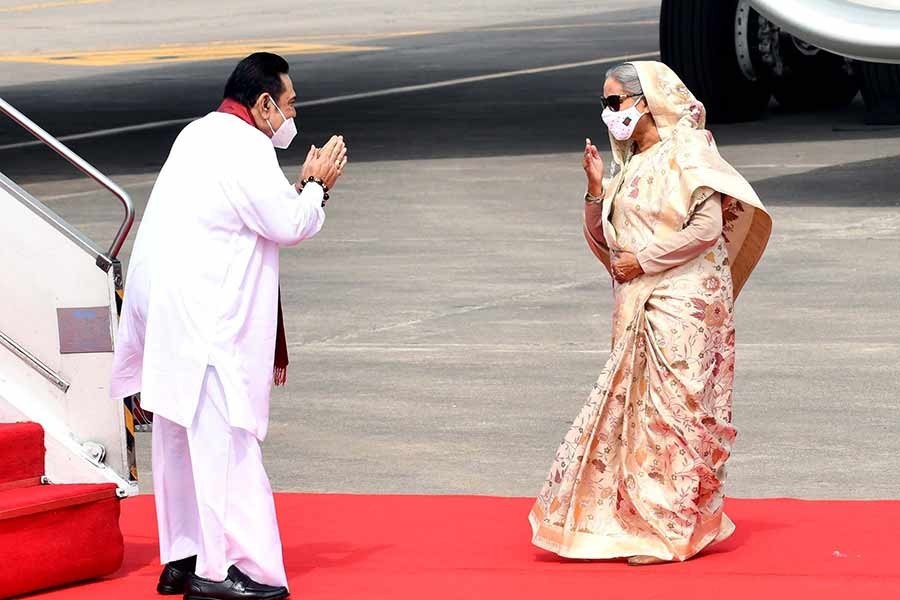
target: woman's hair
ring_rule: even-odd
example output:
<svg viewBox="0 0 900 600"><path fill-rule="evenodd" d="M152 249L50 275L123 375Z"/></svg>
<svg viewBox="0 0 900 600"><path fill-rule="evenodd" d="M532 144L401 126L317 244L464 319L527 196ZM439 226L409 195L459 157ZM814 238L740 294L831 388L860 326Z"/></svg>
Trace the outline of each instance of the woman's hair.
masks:
<svg viewBox="0 0 900 600"><path fill-rule="evenodd" d="M606 74L606 79L611 78L622 84L626 94L631 95L642 95L643 91L637 69L631 63L624 63L608 70Z"/></svg>

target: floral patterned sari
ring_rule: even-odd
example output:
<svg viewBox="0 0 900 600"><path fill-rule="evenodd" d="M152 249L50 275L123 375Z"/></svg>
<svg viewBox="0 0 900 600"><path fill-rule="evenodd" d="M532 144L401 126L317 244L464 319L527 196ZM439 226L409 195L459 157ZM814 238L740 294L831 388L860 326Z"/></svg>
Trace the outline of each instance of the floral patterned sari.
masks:
<svg viewBox="0 0 900 600"><path fill-rule="evenodd" d="M597 242L586 228L590 247L609 269L609 253L638 252L659 236L669 235L685 226L696 207L716 191L723 195L723 235L711 249L682 265L659 274L642 276L614 288L612 352L586 403L560 445L548 477L529 515L535 545L566 557L598 559L647 555L665 560L684 560L733 532L734 525L723 511L725 466L737 433L731 422L735 342L734 299L764 251L772 223L749 184L719 157L710 135L703 129L704 114L701 106L671 70L659 63L635 63L662 141L639 155L632 155L630 145L612 141L618 171L608 186L603 208L604 243Z"/></svg>

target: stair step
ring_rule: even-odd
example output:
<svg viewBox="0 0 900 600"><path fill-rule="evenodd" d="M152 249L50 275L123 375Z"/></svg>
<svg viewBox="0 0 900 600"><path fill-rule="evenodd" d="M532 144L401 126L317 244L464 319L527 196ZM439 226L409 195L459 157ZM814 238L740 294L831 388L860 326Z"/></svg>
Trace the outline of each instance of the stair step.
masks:
<svg viewBox="0 0 900 600"><path fill-rule="evenodd" d="M28 422L24 423L0 423L0 489L16 485L23 485L38 479L44 474L45 464L44 430L39 424Z"/></svg>
<svg viewBox="0 0 900 600"><path fill-rule="evenodd" d="M58 485L38 485L15 489L0 491L0 521L17 518L54 510L59 510L70 507L116 497L116 486L112 484L62 484Z"/></svg>
<svg viewBox="0 0 900 600"><path fill-rule="evenodd" d="M116 486L112 484L63 484L32 486L0 492L0 561L8 567L0 569L0 599L112 574L121 567L124 549L122 535L119 527L120 501L116 496Z"/></svg>

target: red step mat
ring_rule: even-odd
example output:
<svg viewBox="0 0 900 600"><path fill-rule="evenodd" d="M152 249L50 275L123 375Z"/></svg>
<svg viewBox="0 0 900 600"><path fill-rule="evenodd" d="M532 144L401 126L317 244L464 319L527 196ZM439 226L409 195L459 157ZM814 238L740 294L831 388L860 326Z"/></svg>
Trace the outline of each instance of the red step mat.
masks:
<svg viewBox="0 0 900 600"><path fill-rule="evenodd" d="M64 509L68 507L116 497L116 486L112 484L63 484L61 485L40 485L15 489L0 491L0 522L5 520L23 517L47 511Z"/></svg>
<svg viewBox="0 0 900 600"><path fill-rule="evenodd" d="M116 495L116 486L112 484L80 485L39 486L0 492L0 566L0 599L7 596L110 574L121 568L123 554L123 539L118 527L120 502Z"/></svg>
<svg viewBox="0 0 900 600"><path fill-rule="evenodd" d="M34 483L44 474L44 431L40 425L33 423L0 423L0 473L0 490L7 483L17 484Z"/></svg>
<svg viewBox="0 0 900 600"><path fill-rule="evenodd" d="M639 600L720 597L730 600L823 599L900 599L900 565L896 553L900 516L900 501L868 501L728 500L727 511L737 525L737 534L708 554L682 564L630 567L618 561L575 561L560 559L531 546L527 515L532 499L436 496L367 496L278 494L277 502L288 573L297 600L338 599L447 600L492 599L625 598ZM152 496L144 496L124 501L122 523L126 538L126 562L116 577L39 596L48 599L153 599L159 570Z"/></svg>

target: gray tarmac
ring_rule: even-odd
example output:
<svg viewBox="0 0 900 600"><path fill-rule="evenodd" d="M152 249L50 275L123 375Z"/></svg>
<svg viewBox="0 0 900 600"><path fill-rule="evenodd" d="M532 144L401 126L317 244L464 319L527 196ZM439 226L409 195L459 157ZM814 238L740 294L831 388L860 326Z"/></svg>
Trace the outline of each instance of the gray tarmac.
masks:
<svg viewBox="0 0 900 600"><path fill-rule="evenodd" d="M263 452L275 489L317 492L531 495L538 491L563 434L579 410L608 354L612 294L608 276L583 243L580 224L584 184L579 157L586 135L607 147L598 101L604 70L625 56L657 51L655 2L612 2L598 10L587 3L517 3L481 15L450 8L407 15L402 4L355 3L348 27L372 23L366 42L386 50L288 55L301 102L300 129L294 149L281 154L286 173L295 174L305 146L343 132L351 148L351 165L332 196L325 228L315 239L282 253L282 282L292 363L287 387L274 392L271 431ZM735 420L741 434L730 464L729 494L743 497L900 498L900 182L900 129L863 127L860 100L836 113L787 114L774 107L761 122L713 126L722 153L751 180L773 214L775 228L768 252L739 300ZM0 94L58 136L199 116L215 107L234 58L98 68L0 62ZM13 146L29 139L6 122L0 126L0 168L96 240L107 244L118 225L117 205L44 149ZM180 124L117 135L88 137L70 145L130 191L141 211ZM255 23L215 31L216 36L251 40L284 36L293 21L277 18L286 3L272 2L264 14L281 28L268 34ZM210 41L200 15L176 29L159 28L143 45ZM121 48L132 29L148 37L155 14L139 19L101 18L115 35L105 45ZM104 36L88 28L58 44L62 48L98 48ZM149 491L149 435L138 435L144 491ZM32 39L14 21L11 28L4 14L0 39ZM315 35L341 34L334 19L309 22ZM45 29L62 28L60 15L44 22ZM394 36L417 28L439 32ZM125 10L113 1L105 11Z"/></svg>

